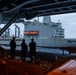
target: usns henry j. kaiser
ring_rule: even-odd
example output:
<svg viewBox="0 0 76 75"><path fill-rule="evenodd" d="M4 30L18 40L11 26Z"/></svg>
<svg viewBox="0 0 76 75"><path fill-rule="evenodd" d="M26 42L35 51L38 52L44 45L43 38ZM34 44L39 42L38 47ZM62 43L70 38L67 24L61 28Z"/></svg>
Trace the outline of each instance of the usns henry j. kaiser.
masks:
<svg viewBox="0 0 76 75"><path fill-rule="evenodd" d="M24 37L23 37L26 41L26 42L28 46L31 40L31 38L35 38L34 39L37 44L37 46L42 47L72 47L70 46L75 47L76 45L76 39L69 38L65 38L64 29L62 27L62 23L59 22L61 21L56 22L56 23L51 21L51 17L49 16L44 16L43 19L43 23L40 22L36 20L32 21L34 22L29 21L25 21L23 22L24 26L24 33L23 31ZM2 41L0 38L0 44L9 44L9 43L11 39L9 40L4 38ZM21 40L20 38L16 40L17 45L20 45L22 40L22 38Z"/></svg>

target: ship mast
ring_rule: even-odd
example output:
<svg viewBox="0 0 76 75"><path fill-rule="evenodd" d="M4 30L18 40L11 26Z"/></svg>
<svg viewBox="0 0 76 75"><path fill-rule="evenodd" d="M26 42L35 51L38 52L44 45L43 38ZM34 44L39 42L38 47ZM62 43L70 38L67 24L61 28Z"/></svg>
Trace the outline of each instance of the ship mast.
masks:
<svg viewBox="0 0 76 75"><path fill-rule="evenodd" d="M39 15L38 17L38 23L39 21Z"/></svg>
<svg viewBox="0 0 76 75"><path fill-rule="evenodd" d="M18 30L18 38L20 38L20 27L18 27L15 23L15 37L17 37L16 33L17 35L17 28Z"/></svg>

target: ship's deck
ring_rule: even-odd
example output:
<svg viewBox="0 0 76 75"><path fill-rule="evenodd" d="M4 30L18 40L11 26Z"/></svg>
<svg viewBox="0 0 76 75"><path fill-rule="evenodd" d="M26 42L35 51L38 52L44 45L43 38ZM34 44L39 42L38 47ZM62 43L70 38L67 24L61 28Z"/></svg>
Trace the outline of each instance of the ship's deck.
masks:
<svg viewBox="0 0 76 75"><path fill-rule="evenodd" d="M70 60L59 67L48 73L47 75L76 75L76 60L74 59L72 59Z"/></svg>
<svg viewBox="0 0 76 75"><path fill-rule="evenodd" d="M65 56L66 58L63 58L64 56L58 54L55 54L55 53L44 53L44 52L37 52L37 58L39 58L40 59L40 61L43 61L44 62L44 65L47 64L45 61L47 61L51 63L50 67L51 66L50 71L52 71L54 69L65 63L67 61L74 58L76 58L76 57L70 56L70 57L69 56ZM9 56L9 50L6 50L4 48L0 47L0 52L2 52L4 54L7 51ZM20 62L16 61L15 60L13 61L11 59L8 60L11 62L10 65L12 62L15 62L16 64L21 64ZM18 50L16 51L16 56L20 57L20 51L19 51ZM28 51L27 58L29 58L29 52ZM43 70L46 69L46 66L44 66ZM55 58L55 56L58 56L58 59ZM2 60L2 58L0 58L0 60ZM27 63L28 63L28 59L27 59ZM41 75L43 75L42 73ZM47 70L44 70L47 71ZM45 56L46 56L46 57ZM44 57L45 57L45 58ZM9 62L8 62L9 63ZM51 66L52 65L52 66ZM49 71L48 71L49 72ZM31 75L31 74L30 74ZM37 75L37 74L36 75ZM40 74L39 74L40 75Z"/></svg>

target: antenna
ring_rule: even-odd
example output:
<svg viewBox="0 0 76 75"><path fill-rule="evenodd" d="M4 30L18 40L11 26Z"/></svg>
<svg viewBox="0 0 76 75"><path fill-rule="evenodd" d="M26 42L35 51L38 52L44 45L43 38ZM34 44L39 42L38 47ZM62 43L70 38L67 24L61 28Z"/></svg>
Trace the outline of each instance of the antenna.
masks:
<svg viewBox="0 0 76 75"><path fill-rule="evenodd" d="M60 20L58 20L58 23L60 23Z"/></svg>
<svg viewBox="0 0 76 75"><path fill-rule="evenodd" d="M38 23L39 21L39 15L38 17Z"/></svg>

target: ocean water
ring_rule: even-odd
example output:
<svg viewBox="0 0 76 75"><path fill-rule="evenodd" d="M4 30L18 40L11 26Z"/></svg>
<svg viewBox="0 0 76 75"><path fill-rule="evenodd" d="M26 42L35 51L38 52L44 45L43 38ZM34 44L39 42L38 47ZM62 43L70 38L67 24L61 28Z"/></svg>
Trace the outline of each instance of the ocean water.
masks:
<svg viewBox="0 0 76 75"><path fill-rule="evenodd" d="M49 53L53 53L62 54L63 50L59 49L54 48L56 49L52 48L46 48L40 47L36 47L36 52L42 52ZM6 49L10 49L10 47L9 46L5 46L1 45L2 47ZM16 50L21 50L21 48L22 47L18 46L17 45ZM64 50L64 54L68 54L70 53L66 50ZM29 52L29 48L28 46L28 50Z"/></svg>

